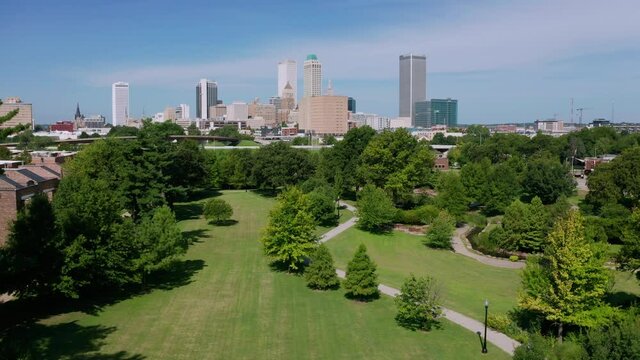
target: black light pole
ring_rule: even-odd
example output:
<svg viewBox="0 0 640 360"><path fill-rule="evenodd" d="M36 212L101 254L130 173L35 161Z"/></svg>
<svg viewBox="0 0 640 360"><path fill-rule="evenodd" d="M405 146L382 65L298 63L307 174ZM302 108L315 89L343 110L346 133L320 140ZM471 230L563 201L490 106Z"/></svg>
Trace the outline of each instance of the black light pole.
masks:
<svg viewBox="0 0 640 360"><path fill-rule="evenodd" d="M484 304L485 310L485 321L484 326L485 324L484 331L484 340L482 349L482 353L487 353L487 328L488 308L489 304L488 300L485 300Z"/></svg>

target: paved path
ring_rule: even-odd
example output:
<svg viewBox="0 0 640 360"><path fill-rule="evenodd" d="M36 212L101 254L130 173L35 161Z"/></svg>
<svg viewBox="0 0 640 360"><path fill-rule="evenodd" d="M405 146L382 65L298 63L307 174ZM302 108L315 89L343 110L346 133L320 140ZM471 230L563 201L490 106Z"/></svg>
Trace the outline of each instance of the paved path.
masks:
<svg viewBox="0 0 640 360"><path fill-rule="evenodd" d="M444 318L469 330L477 333L478 331L483 332L484 330L484 324L455 311L442 307L443 315ZM513 355L515 348L521 345L520 343L499 332L489 329L487 331L487 341L511 355ZM380 292L391 297L395 297L400 294L400 290L381 284L378 287ZM339 278L345 278L346 274L344 270L337 269L336 272Z"/></svg>
<svg viewBox="0 0 640 360"><path fill-rule="evenodd" d="M467 316L449 309L442 308L444 318L471 331L476 332L484 330L484 324ZM487 330L487 341L491 343L511 355L513 355L514 351L520 344L520 343L499 332L489 329ZM328 232L321 238L320 242L325 242L333 238L356 224L357 218L355 217ZM400 292L399 290L386 285L380 284L378 288L380 292L389 296L393 297L397 296ZM338 269L335 271L340 278L345 278L346 274L344 270ZM355 211L355 208L345 203L346 207L351 211Z"/></svg>
<svg viewBox="0 0 640 360"><path fill-rule="evenodd" d="M476 253L476 252L469 249L466 239L466 233L471 229L467 224L461 228L456 229L452 241L452 245L455 252L461 255L472 258L484 264L496 267L515 269L520 269L525 267L525 263L520 261L516 262L511 261L488 256Z"/></svg>

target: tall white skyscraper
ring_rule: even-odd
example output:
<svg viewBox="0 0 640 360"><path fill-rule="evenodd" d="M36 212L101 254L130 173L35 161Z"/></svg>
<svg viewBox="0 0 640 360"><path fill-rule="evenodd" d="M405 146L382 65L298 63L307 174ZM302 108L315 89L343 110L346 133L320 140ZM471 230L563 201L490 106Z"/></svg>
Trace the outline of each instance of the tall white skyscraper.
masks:
<svg viewBox="0 0 640 360"><path fill-rule="evenodd" d="M293 60L283 60L278 63L278 87L277 91L278 97L283 98L283 92L285 87L288 82L293 90L294 94L294 98L297 103L297 62Z"/></svg>
<svg viewBox="0 0 640 360"><path fill-rule="evenodd" d="M412 120L412 125L415 125L415 102L426 101L427 97L426 68L426 55L421 55L408 54L399 56L399 117L410 117Z"/></svg>
<svg viewBox="0 0 640 360"><path fill-rule="evenodd" d="M196 118L201 119L206 119L211 118L213 114L209 114L210 107L216 106L218 97L217 90L217 83L206 79L201 79L196 87Z"/></svg>
<svg viewBox="0 0 640 360"><path fill-rule="evenodd" d="M318 60L316 54L309 54L304 63L304 96L320 96L322 91L322 65Z"/></svg>
<svg viewBox="0 0 640 360"><path fill-rule="evenodd" d="M129 99L129 84L124 82L117 82L112 84L112 120L113 126L123 125L127 125L127 120L130 116Z"/></svg>
<svg viewBox="0 0 640 360"><path fill-rule="evenodd" d="M185 104L181 104L177 107L180 109L181 119L190 119L190 109L189 105Z"/></svg>

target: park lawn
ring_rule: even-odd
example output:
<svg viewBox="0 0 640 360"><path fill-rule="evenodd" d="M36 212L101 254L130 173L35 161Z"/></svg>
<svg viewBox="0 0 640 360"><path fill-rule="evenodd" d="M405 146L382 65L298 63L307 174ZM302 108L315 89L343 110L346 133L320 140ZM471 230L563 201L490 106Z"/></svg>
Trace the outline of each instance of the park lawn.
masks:
<svg viewBox="0 0 640 360"><path fill-rule="evenodd" d="M340 209L339 225L345 222L354 217L354 213L349 210L345 209ZM324 234L333 228L333 226L326 226L318 225L316 228L316 234L319 236Z"/></svg>
<svg viewBox="0 0 640 360"><path fill-rule="evenodd" d="M244 139L245 140L241 140L236 146L241 146L239 147L246 146L260 146L260 144L252 140L248 140Z"/></svg>
<svg viewBox="0 0 640 360"><path fill-rule="evenodd" d="M488 299L490 303L489 312L505 314L516 306L517 292L520 285L519 270L498 268L485 265L477 261L446 250L436 250L428 248L421 243L422 237L395 231L389 234L372 234L352 227L327 243L339 268L345 269L359 244L365 244L369 254L378 266L379 282L398 288L401 286L405 278L412 273L418 276L432 276L441 282L443 289L444 306L479 320L484 320L484 300Z"/></svg>
<svg viewBox="0 0 640 360"><path fill-rule="evenodd" d="M302 277L272 270L262 253L259 238L274 200L244 191L226 191L220 197L233 205L235 225L216 227L208 224L200 217L197 204L177 204L177 214L184 219L180 225L195 241L188 251L185 261L194 272L188 283L156 290L105 307L94 314L75 312L54 316L40 322L38 331L29 336L35 343L47 344L46 358L169 359L467 359L482 358L476 334L443 319L441 329L427 333L408 331L396 325L393 319L395 311L392 299L387 297L368 303L361 303L345 299L343 290L323 292L308 290ZM509 359L508 355L489 344L490 359Z"/></svg>

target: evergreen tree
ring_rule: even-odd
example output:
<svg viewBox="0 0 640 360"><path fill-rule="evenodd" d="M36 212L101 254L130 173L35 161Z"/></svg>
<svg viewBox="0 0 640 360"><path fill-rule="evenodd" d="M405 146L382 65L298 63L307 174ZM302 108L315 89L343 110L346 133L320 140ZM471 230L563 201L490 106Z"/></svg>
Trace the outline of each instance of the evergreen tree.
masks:
<svg viewBox="0 0 640 360"><path fill-rule="evenodd" d="M331 289L339 287L339 282L333 260L328 248L322 243L311 256L311 264L306 268L304 273L307 284L310 288L323 290L327 289Z"/></svg>
<svg viewBox="0 0 640 360"><path fill-rule="evenodd" d="M316 225L310 210L310 203L307 197L295 186L284 191L278 198L278 203L270 213L269 222L262 239L265 254L269 256L276 262L287 266L289 270L298 270L303 261L308 257L316 247L317 236L315 234Z"/></svg>
<svg viewBox="0 0 640 360"><path fill-rule="evenodd" d="M435 279L431 277L417 278L413 274L405 280L402 286L400 294L396 297L395 301L397 308L396 321L402 326L414 330L430 330L442 313L441 306L440 288Z"/></svg>
<svg viewBox="0 0 640 360"><path fill-rule="evenodd" d="M603 266L607 258L605 249L601 246L588 242L585 238L582 218L578 211L572 210L566 219L559 219L548 236L544 254L540 259L532 257L522 274L523 291L519 297L518 302L520 307L543 314L545 318L558 324L558 339L562 342L564 323L587 327L601 325L614 311L602 301L610 281L608 270Z"/></svg>
<svg viewBox="0 0 640 360"><path fill-rule="evenodd" d="M343 285L346 291L347 296L361 300L365 300L377 297L379 295L376 269L376 265L368 256L365 245L361 244L358 248L353 258L348 265L346 275L346 279Z"/></svg>

